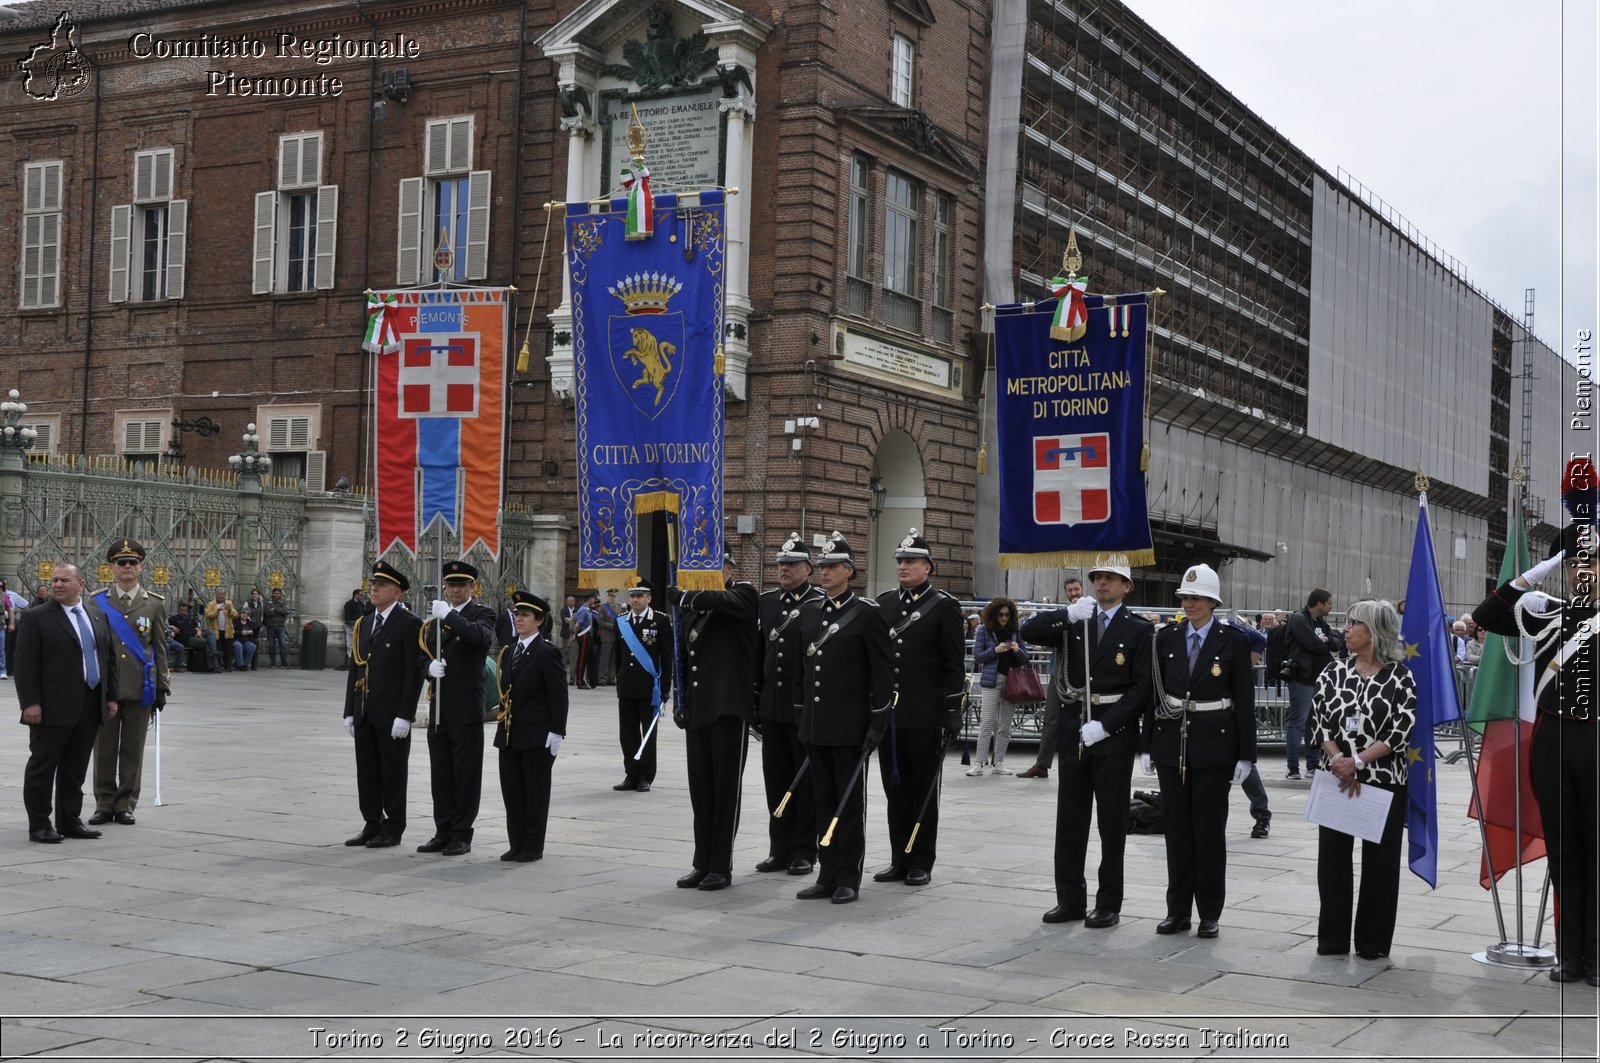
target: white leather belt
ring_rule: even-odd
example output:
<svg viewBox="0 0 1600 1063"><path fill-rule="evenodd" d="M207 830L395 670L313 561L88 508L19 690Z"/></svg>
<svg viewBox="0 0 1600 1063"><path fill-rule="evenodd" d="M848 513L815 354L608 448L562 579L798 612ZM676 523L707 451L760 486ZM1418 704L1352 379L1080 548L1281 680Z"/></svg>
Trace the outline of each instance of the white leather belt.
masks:
<svg viewBox="0 0 1600 1063"><path fill-rule="evenodd" d="M1173 711L1181 711L1204 712L1231 709L1233 705L1232 700L1228 698L1210 701L1192 701L1178 698L1171 695L1165 695L1166 706Z"/></svg>
<svg viewBox="0 0 1600 1063"><path fill-rule="evenodd" d="M1120 693L1112 694L1093 694L1090 698L1090 705L1104 705L1119 702L1124 696ZM1081 704L1083 699L1081 694L1066 700L1070 704Z"/></svg>

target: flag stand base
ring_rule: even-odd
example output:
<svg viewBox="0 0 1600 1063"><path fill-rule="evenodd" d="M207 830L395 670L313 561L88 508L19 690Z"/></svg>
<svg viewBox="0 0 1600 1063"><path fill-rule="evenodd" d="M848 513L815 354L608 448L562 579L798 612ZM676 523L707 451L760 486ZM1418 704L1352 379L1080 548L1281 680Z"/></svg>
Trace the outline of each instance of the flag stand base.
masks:
<svg viewBox="0 0 1600 1063"><path fill-rule="evenodd" d="M1502 942L1484 951L1472 954L1473 959L1482 964L1505 967L1529 969L1546 969L1554 966L1556 958L1554 951L1530 945L1507 942Z"/></svg>

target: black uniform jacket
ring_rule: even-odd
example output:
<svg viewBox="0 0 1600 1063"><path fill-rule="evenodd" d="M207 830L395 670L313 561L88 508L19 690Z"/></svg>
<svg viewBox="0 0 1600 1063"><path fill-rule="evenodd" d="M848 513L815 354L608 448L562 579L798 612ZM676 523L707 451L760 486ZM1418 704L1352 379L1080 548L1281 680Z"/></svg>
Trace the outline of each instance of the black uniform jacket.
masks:
<svg viewBox="0 0 1600 1063"><path fill-rule="evenodd" d="M414 722L424 678L418 640L422 624L420 619L398 603L393 606L376 639L370 634L379 614L374 611L363 616L356 626L352 649L353 665L349 672L344 717L370 718L381 729L388 729L396 717Z"/></svg>
<svg viewBox="0 0 1600 1063"><path fill-rule="evenodd" d="M1139 744L1140 724L1149 707L1153 687L1152 662L1154 625L1125 606L1118 608L1102 636L1095 621L1090 620L1090 660L1091 694L1096 697L1121 694L1120 701L1091 705L1089 718L1100 721L1109 737L1085 750L1090 755L1134 754ZM1084 622L1069 622L1066 607L1037 614L1022 625L1021 637L1030 643L1055 647L1072 686L1082 689L1084 673ZM1082 722L1082 703L1063 703L1058 741L1065 748L1076 747Z"/></svg>
<svg viewBox="0 0 1600 1063"><path fill-rule="evenodd" d="M958 728L966 677L963 623L959 602L952 596L925 583L912 591L913 601L904 602L900 588L882 592L876 599L891 639L891 665L897 699L893 710L897 727L926 730L941 730L950 716Z"/></svg>
<svg viewBox="0 0 1600 1063"><path fill-rule="evenodd" d="M1157 764L1179 766L1183 715L1188 715L1187 766L1191 768L1233 768L1238 761L1256 760L1256 736L1253 671L1248 637L1219 618L1214 618L1200 651L1193 675L1189 674L1187 646L1190 627L1187 621L1168 625L1155 635L1154 666L1161 670L1140 744ZM1231 710L1189 711L1174 719L1161 719L1156 706L1163 689L1167 695L1203 702L1232 698Z"/></svg>
<svg viewBox="0 0 1600 1063"><path fill-rule="evenodd" d="M442 621L430 619L422 626L424 676L427 664L436 652L435 637L437 628L447 669L441 684L430 677L426 679L430 690L442 684L442 700L439 721L448 724L482 724L484 720L484 696L485 663L494 635L495 613L476 601L470 601L459 609L453 609Z"/></svg>
<svg viewBox="0 0 1600 1063"><path fill-rule="evenodd" d="M1595 720L1596 716L1595 677L1600 674L1600 636L1592 635L1561 666L1560 675L1546 682L1538 698L1539 711ZM1583 604L1568 603L1545 614L1524 614L1528 631L1537 634L1553 623L1560 623L1561 635L1537 649L1535 664L1535 684L1542 680L1561 647L1578 632L1579 625L1596 617L1596 602L1592 596ZM1473 611L1473 621L1491 632L1513 638L1520 637L1513 612L1514 603L1527 592L1508 583L1498 588Z"/></svg>
<svg viewBox="0 0 1600 1063"><path fill-rule="evenodd" d="M731 580L724 591L684 591L681 596L684 673L679 676L679 700L687 713L689 729L708 726L724 715L734 715L746 720L755 720L755 701L759 687L758 626L759 592L751 582Z"/></svg>
<svg viewBox="0 0 1600 1063"><path fill-rule="evenodd" d="M516 640L500 648L498 661L500 717L493 743L495 747L520 751L543 748L550 733L566 735L568 710L568 691L564 661L560 650L541 634L536 636L514 664Z"/></svg>
<svg viewBox="0 0 1600 1063"><path fill-rule="evenodd" d="M807 582L790 592L777 587L761 594L759 631L764 653L759 710L760 721L765 722L797 722L803 690L794 666L803 655L804 647L800 640L800 605L808 601L820 601L823 596L819 588Z"/></svg>
<svg viewBox="0 0 1600 1063"><path fill-rule="evenodd" d="M622 613L617 622L618 628L614 652L616 664L616 689L619 698L648 699L652 696L653 681L648 671L639 663L621 630L624 625L631 627L650 656L660 676L660 685L663 702L669 696L673 675L673 635L668 615L650 606L642 615L642 619L636 621L631 610Z"/></svg>
<svg viewBox="0 0 1600 1063"><path fill-rule="evenodd" d="M807 745L861 746L869 729L881 734L888 726L888 708L894 695L888 631L876 602L847 592L835 601L820 598L801 606L801 655L790 673L802 684L803 697L798 733ZM828 633L834 623L840 624L837 631Z"/></svg>

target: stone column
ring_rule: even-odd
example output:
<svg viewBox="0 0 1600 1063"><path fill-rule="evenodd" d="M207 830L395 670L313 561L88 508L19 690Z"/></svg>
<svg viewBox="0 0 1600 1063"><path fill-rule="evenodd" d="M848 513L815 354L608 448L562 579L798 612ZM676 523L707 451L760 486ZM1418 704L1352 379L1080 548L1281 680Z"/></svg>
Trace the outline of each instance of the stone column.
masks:
<svg viewBox="0 0 1600 1063"><path fill-rule="evenodd" d="M562 89L586 96L588 103L586 108L578 97L573 100L572 112L561 119L561 129L569 135L566 184L564 202L584 201L595 195L590 178L590 157L595 154L594 135L596 127L594 108L598 103L597 87L592 72L574 55L561 58L559 78ZM572 333L571 284L566 266L565 213L557 210L550 223L561 227L559 272L561 279L561 302L549 317L553 337L547 361L550 367L552 391L560 398L571 398L574 387L574 357Z"/></svg>
<svg viewBox="0 0 1600 1063"><path fill-rule="evenodd" d="M21 574L18 570L23 557L22 534L24 521L26 464L25 452L12 447L0 448L0 577L15 584ZM33 586L31 579L36 578L36 574L31 574L17 589L25 597L31 597Z"/></svg>
<svg viewBox="0 0 1600 1063"><path fill-rule="evenodd" d="M729 397L742 400L746 397L746 370L749 358L748 324L752 306L748 292L748 241L751 180L746 138L746 126L754 117L754 103L741 89L738 95L719 101L726 131L725 186L739 189L740 194L728 196L725 212L727 297L723 340L726 371L726 386Z"/></svg>
<svg viewBox="0 0 1600 1063"><path fill-rule="evenodd" d="M305 507L306 522L301 532L299 597L295 605L299 625L315 620L325 624L329 632L328 663L333 665L344 659L343 608L353 590L361 585L368 566L368 547L364 503L358 498L335 495L308 498Z"/></svg>

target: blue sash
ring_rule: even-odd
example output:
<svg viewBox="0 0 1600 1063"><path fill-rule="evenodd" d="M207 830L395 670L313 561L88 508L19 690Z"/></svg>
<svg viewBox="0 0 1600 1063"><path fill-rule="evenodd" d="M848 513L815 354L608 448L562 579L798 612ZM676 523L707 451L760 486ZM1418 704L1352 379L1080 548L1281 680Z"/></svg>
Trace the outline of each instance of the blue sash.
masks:
<svg viewBox="0 0 1600 1063"><path fill-rule="evenodd" d="M632 621L625 617L618 617L617 624L619 633L639 664L651 675L653 681L652 702L659 716L661 700L659 673L654 661L639 639L638 634L634 631Z"/></svg>
<svg viewBox="0 0 1600 1063"><path fill-rule="evenodd" d="M153 661L153 655L146 652L141 641L123 613L109 602L107 591L102 590L93 599L106 615L109 625L122 643L140 664L143 671L143 681L141 693L141 706L148 709L153 706L156 694Z"/></svg>

